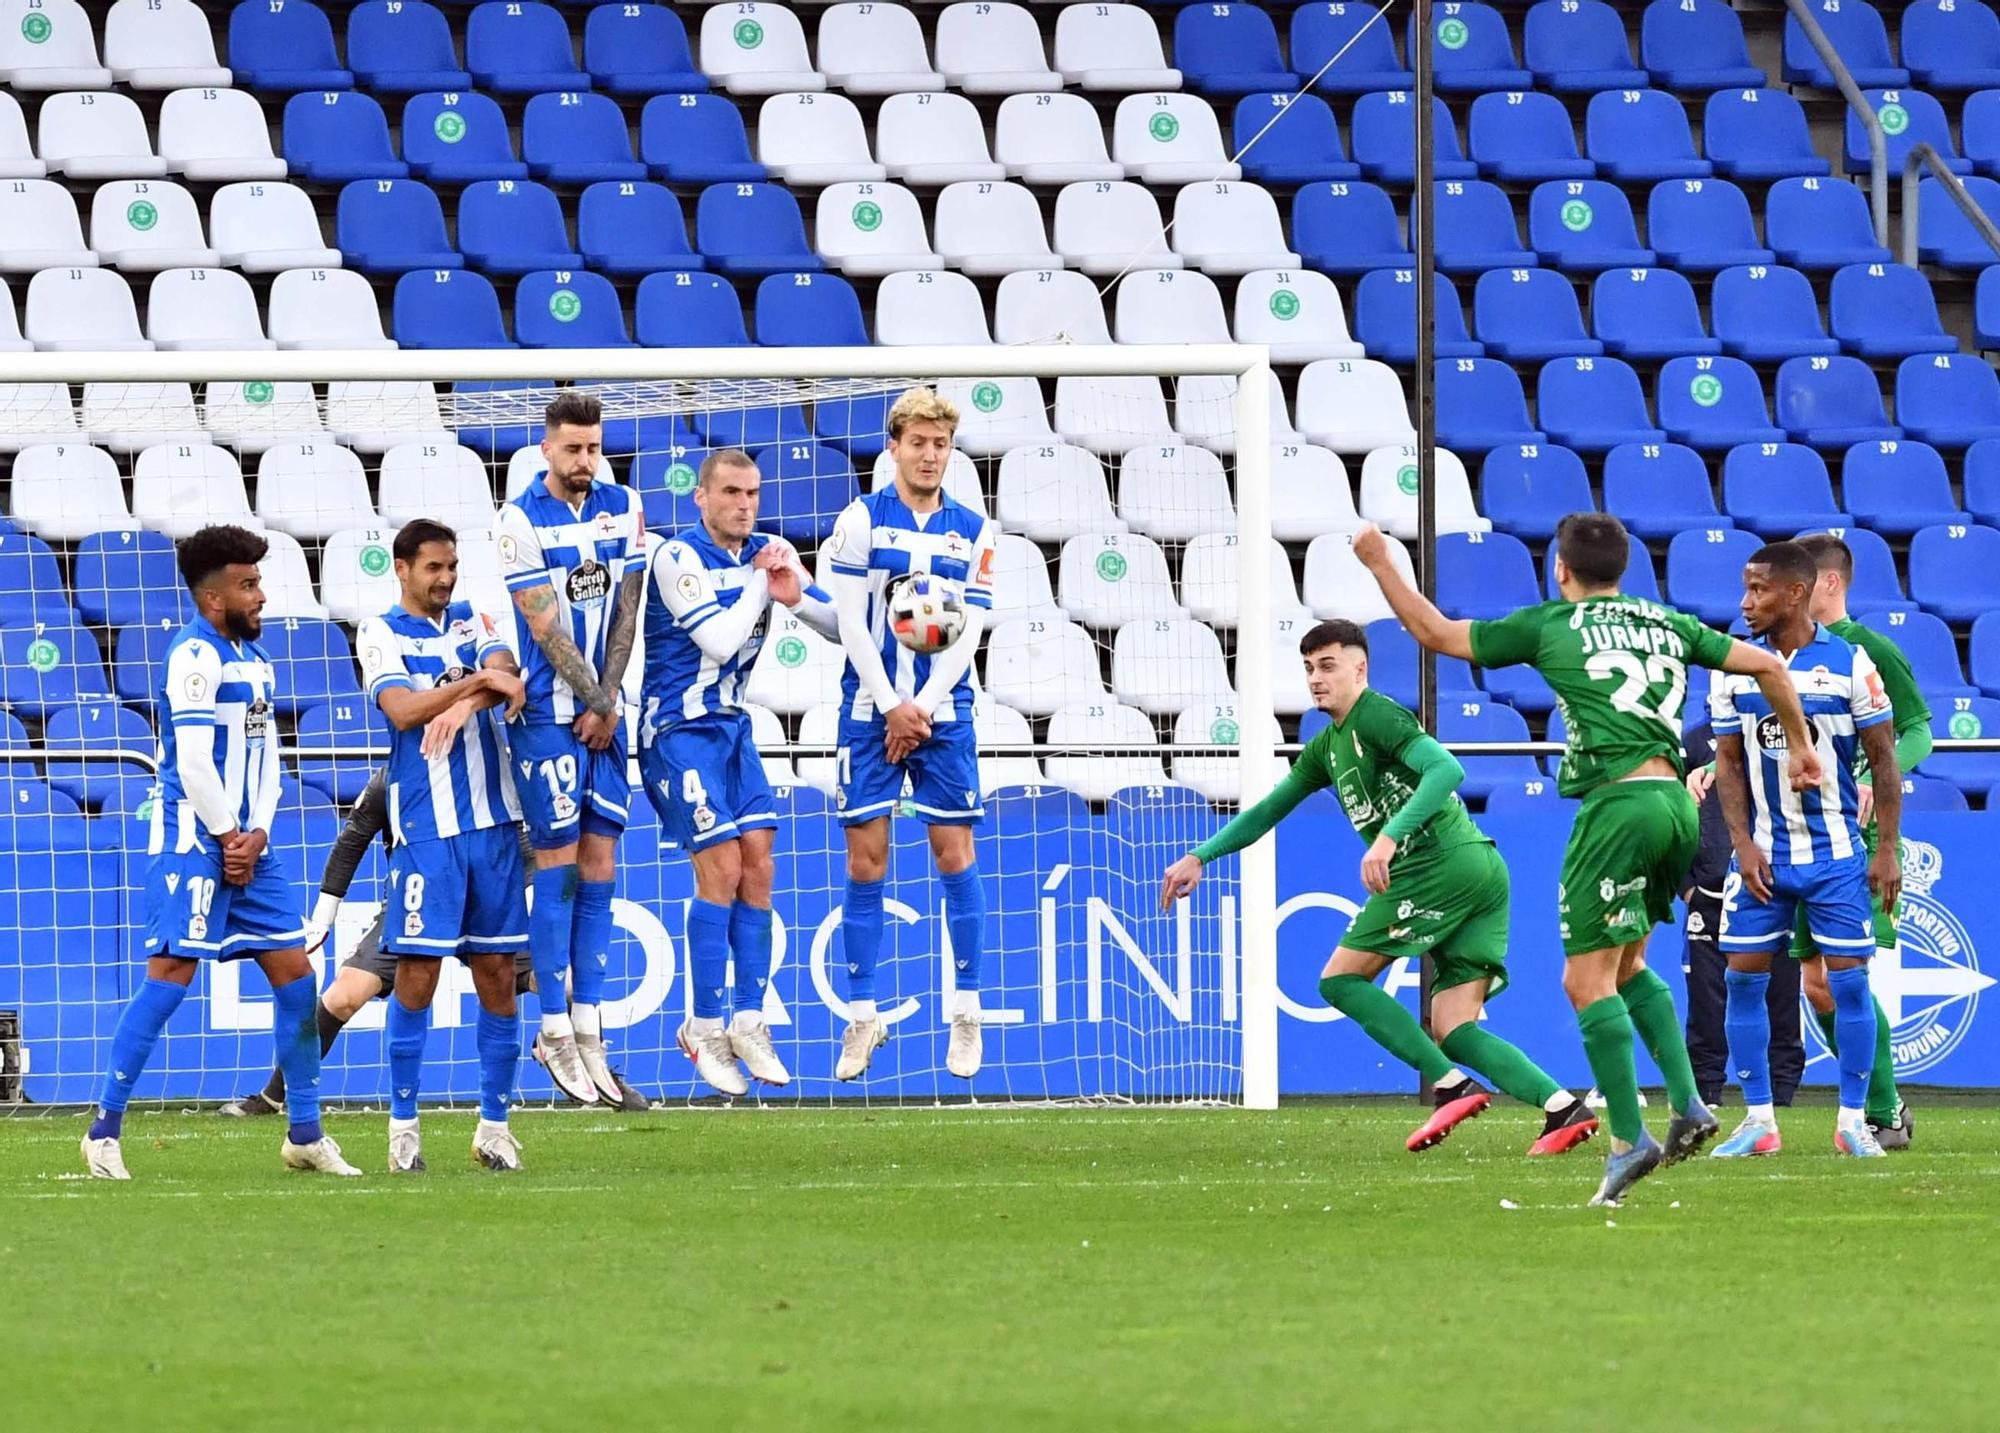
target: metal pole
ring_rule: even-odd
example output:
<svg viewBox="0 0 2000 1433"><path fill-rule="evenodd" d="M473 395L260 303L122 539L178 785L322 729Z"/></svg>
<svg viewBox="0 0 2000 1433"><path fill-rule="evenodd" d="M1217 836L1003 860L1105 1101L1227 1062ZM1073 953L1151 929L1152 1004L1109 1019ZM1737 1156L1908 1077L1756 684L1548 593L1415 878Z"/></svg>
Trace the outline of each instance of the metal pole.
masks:
<svg viewBox="0 0 2000 1433"><path fill-rule="evenodd" d="M1436 499L1435 466L1436 424L1434 370L1435 312L1433 8L1431 0L1414 0L1414 21L1410 33L1411 63L1414 73L1415 134L1414 181L1411 204L1411 242L1416 261L1416 351L1414 390L1417 413L1418 543L1416 570L1424 596L1436 600ZM1419 718L1425 731L1437 734L1436 655L1426 648L1420 650L1419 687ZM1419 1014L1428 1028L1434 965L1427 954L1422 961ZM1418 1076L1419 1095L1424 1094L1422 1076Z"/></svg>

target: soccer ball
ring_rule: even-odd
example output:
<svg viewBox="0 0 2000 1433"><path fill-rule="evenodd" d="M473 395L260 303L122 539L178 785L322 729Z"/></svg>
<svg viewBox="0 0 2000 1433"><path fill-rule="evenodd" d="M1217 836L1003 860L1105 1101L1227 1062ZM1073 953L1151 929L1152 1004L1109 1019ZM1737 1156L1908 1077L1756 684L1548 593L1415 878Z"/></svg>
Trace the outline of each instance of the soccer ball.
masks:
<svg viewBox="0 0 2000 1433"><path fill-rule="evenodd" d="M893 588L887 598L888 623L892 632L902 647L920 655L931 655L951 645L964 629L965 615L962 601L954 585L932 574L918 573L909 576Z"/></svg>

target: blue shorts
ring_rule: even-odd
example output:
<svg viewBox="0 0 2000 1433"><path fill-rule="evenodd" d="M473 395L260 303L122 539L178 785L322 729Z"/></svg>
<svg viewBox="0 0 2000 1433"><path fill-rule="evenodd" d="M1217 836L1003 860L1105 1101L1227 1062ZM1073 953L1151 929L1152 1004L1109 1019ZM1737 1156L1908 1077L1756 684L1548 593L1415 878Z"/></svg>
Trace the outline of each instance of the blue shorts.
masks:
<svg viewBox="0 0 2000 1433"><path fill-rule="evenodd" d="M305 935L298 892L269 850L258 862L247 885L239 887L224 882L221 849L204 833L194 851L165 851L150 857L145 895L147 916L145 954L233 960L268 952L302 947Z"/></svg>
<svg viewBox="0 0 2000 1433"><path fill-rule="evenodd" d="M629 803L626 745L622 724L608 749L593 752L574 736L570 724L513 724L508 727L516 789L534 848L541 850L557 849L576 842L580 835L620 836L627 824Z"/></svg>
<svg viewBox="0 0 2000 1433"><path fill-rule="evenodd" d="M1724 954L1789 951L1798 911L1803 909L1813 948L1821 954L1867 958L1877 949L1865 854L1858 853L1847 859L1800 866L1772 863L1772 899L1761 902L1746 889L1734 862L1725 880L1719 946Z"/></svg>
<svg viewBox="0 0 2000 1433"><path fill-rule="evenodd" d="M384 904L382 950L397 957L442 957L518 952L527 949L529 924L523 868L517 833L510 823L456 836L413 842L395 848L390 855L389 882Z"/></svg>
<svg viewBox="0 0 2000 1433"><path fill-rule="evenodd" d="M776 829L775 799L757 752L748 716L738 715L714 716L677 726L640 750L639 763L641 776L668 843L687 850L699 850L758 829Z"/></svg>
<svg viewBox="0 0 2000 1433"><path fill-rule="evenodd" d="M835 812L841 825L853 825L891 814L903 797L906 777L915 816L928 825L978 825L984 818L978 771L976 733L970 720L934 723L931 737L912 751L901 765L889 763L885 748L886 720L857 721L844 714L840 723L836 773Z"/></svg>

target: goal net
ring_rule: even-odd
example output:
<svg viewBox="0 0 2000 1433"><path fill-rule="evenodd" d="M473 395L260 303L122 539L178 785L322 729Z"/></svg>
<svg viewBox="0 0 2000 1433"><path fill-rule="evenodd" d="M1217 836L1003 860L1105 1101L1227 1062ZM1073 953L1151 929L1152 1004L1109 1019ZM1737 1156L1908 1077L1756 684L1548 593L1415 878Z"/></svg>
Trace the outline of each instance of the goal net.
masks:
<svg viewBox="0 0 2000 1433"><path fill-rule="evenodd" d="M272 843L308 911L349 806L387 751L387 727L360 689L353 629L399 600L389 545L403 521L435 517L459 532L459 595L516 633L494 535L497 507L540 479L542 411L560 386L594 391L605 405L605 480L626 485L643 504L649 545L701 521L692 494L708 453L742 447L762 474L761 529L787 539L826 582L823 546L848 502L895 479L884 430L887 405L911 384L933 384L961 413L945 490L996 524L995 603L974 669L982 805L975 843L989 915L983 965L986 1065L969 1085L944 1070L955 964L925 830L907 789L894 819L878 1001L892 1036L859 1082L831 1077L848 1008L840 929L846 852L834 791L842 657L839 647L775 606L744 693L776 800L775 967L764 1011L794 1084L762 1100L1276 1102L1273 863L1257 852L1214 870L1189 902L1161 911L1161 873L1270 781L1285 676L1298 618L1273 611L1260 555L1270 548L1265 363L1256 348L1026 348L346 354L165 354L71 362L40 386L13 385L0 439L15 454L10 505L18 531L0 535L7 746L17 751L0 871L0 1044L11 1052L0 1095L42 1105L92 1100L121 1007L139 980L160 654L189 613L171 542L209 522L237 521L266 533L264 638L279 671L276 719L288 779ZM713 1099L674 1044L691 1004L686 937L693 867L664 837L633 765L631 825L622 839L603 1020L614 1063L636 1087L669 1103ZM138 1089L139 1100L216 1101L259 1086L272 1060L269 986L246 962L205 965ZM425 1096L460 1103L476 1096L475 1001L467 972L448 961L432 1014ZM387 1096L382 1002L364 1006L324 1064L328 1099L376 1104ZM359 868L320 963L323 985L378 918L387 864L379 840ZM624 682L628 733L640 708L645 633ZM551 1098L545 1072L523 1060L522 1098Z"/></svg>

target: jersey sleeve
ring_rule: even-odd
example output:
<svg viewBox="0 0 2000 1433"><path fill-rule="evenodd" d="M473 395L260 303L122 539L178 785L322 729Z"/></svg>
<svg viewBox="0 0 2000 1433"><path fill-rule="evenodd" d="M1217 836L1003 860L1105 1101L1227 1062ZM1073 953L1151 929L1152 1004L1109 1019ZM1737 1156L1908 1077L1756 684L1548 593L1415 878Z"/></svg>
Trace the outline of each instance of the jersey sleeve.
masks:
<svg viewBox="0 0 2000 1433"><path fill-rule="evenodd" d="M830 544L830 560L833 572L845 576L866 578L872 550L872 523L868 508L859 499L850 503L836 522Z"/></svg>
<svg viewBox="0 0 2000 1433"><path fill-rule="evenodd" d="M966 605L991 611L994 601L994 570L996 561L998 533L995 524L989 519L982 523L976 543L971 577L965 588Z"/></svg>
<svg viewBox="0 0 2000 1433"><path fill-rule="evenodd" d="M1899 733L1917 727L1928 728L1932 713L1921 692L1907 657L1892 640L1880 633L1864 629L1863 641L1856 643L1874 662L1892 709L1892 718Z"/></svg>
<svg viewBox="0 0 2000 1433"><path fill-rule="evenodd" d="M620 578L627 574L644 571L647 557L645 523L643 508L637 496L628 489L620 487L616 490L625 495L629 520L629 528L619 567Z"/></svg>
<svg viewBox="0 0 2000 1433"><path fill-rule="evenodd" d="M1853 648L1852 680L1850 690L1850 708L1857 731L1893 720L1892 704L1878 669L1866 649L1857 644Z"/></svg>
<svg viewBox="0 0 2000 1433"><path fill-rule="evenodd" d="M216 693L221 681L221 657L217 649L206 641L192 639L175 648L167 663L165 694L170 719L174 725L214 725Z"/></svg>
<svg viewBox="0 0 2000 1433"><path fill-rule="evenodd" d="M1481 667L1500 667L1531 662L1538 651L1542 629L1549 610L1548 603L1518 609L1504 618L1476 620L1471 623L1469 636L1474 662Z"/></svg>
<svg viewBox="0 0 2000 1433"><path fill-rule="evenodd" d="M414 689L414 685L393 632L381 618L369 618L358 627L357 636L365 689L370 700L378 703L382 692L394 688Z"/></svg>
<svg viewBox="0 0 2000 1433"><path fill-rule="evenodd" d="M651 578L655 591L680 629L690 633L721 611L716 597L712 577L698 555L686 543L669 541L660 545L653 557Z"/></svg>
<svg viewBox="0 0 2000 1433"><path fill-rule="evenodd" d="M1738 733L1742 727L1742 718L1735 701L1737 687L1735 678L1726 675L1711 684L1708 699L1710 724L1713 737Z"/></svg>
<svg viewBox="0 0 2000 1433"><path fill-rule="evenodd" d="M1708 626L1690 613L1674 612L1675 623L1688 646L1690 663L1719 671L1727 659L1735 639L1726 633Z"/></svg>
<svg viewBox="0 0 2000 1433"><path fill-rule="evenodd" d="M498 526L497 546L502 575L510 592L548 583L550 579L539 535L525 512L518 504L510 503L502 509Z"/></svg>

